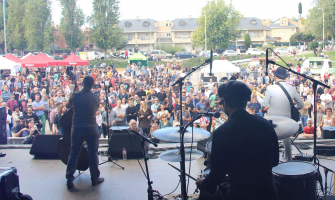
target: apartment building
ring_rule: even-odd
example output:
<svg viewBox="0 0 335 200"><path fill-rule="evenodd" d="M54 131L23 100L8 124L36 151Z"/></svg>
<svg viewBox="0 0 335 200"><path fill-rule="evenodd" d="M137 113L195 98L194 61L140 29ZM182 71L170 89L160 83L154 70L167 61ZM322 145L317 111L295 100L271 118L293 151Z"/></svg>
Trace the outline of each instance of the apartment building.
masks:
<svg viewBox="0 0 335 200"><path fill-rule="evenodd" d="M126 48L132 50L137 45L140 51L152 50L160 46L165 44L177 46L183 46L186 50L190 52L197 49L193 49L192 44L191 36L198 26L197 19L190 16L189 18L178 18L171 21L158 21L151 19L141 19L138 17L135 19L128 19L120 21L119 26L124 29L124 34L128 39L128 43Z"/></svg>

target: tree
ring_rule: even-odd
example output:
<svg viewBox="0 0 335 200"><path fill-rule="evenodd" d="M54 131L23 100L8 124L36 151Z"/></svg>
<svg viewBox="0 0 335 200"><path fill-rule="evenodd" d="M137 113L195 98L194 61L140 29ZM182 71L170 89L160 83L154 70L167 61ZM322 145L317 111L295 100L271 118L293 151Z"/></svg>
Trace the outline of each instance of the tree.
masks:
<svg viewBox="0 0 335 200"><path fill-rule="evenodd" d="M235 42L239 37L240 39L241 31L237 27L239 23L242 18L242 16L234 7L231 2L227 6L223 0L212 0L207 3L201 10L201 15L197 21L199 26L196 30L192 35L192 41L196 44L194 45L205 47L205 13L207 20L206 24L207 28L207 46L209 49L213 49L228 48L229 44Z"/></svg>
<svg viewBox="0 0 335 200"><path fill-rule="evenodd" d="M300 2L298 6L298 11L301 19L302 9L302 3Z"/></svg>
<svg viewBox="0 0 335 200"><path fill-rule="evenodd" d="M25 32L24 19L26 10L25 9L26 0L12 0L9 5L8 10L7 8L8 17L6 25L6 33L8 45L11 49L15 49L23 51L27 46L27 44L25 36Z"/></svg>
<svg viewBox="0 0 335 200"><path fill-rule="evenodd" d="M66 44L71 51L82 46L83 42L84 36L80 28L84 23L85 17L82 10L76 6L76 0L60 0L60 4L62 8L62 16L60 24L59 30L62 35L64 39Z"/></svg>
<svg viewBox="0 0 335 200"><path fill-rule="evenodd" d="M28 49L29 50L36 50L41 51L45 49L44 47L45 43L45 31L48 29L52 28L51 25L51 0L28 0L26 4L26 11L25 16L23 22L24 22L25 30L25 37L27 41ZM46 45L50 46L50 44Z"/></svg>
<svg viewBox="0 0 335 200"><path fill-rule="evenodd" d="M44 38L43 51L45 52L49 52L51 50L51 46L54 42L56 39L56 35L55 37L54 31L53 24L51 20L51 16L50 18L47 22L45 31L44 32Z"/></svg>
<svg viewBox="0 0 335 200"><path fill-rule="evenodd" d="M120 16L119 7L119 0L93 0L93 11L91 15L88 20L91 26L90 33L90 41L94 43L99 48L104 49L105 53L107 52L107 49L115 48L116 49L123 44L124 40L123 33L124 33L123 29L119 28L118 25Z"/></svg>
<svg viewBox="0 0 335 200"><path fill-rule="evenodd" d="M3 10L4 9L0 9L0 22L1 20L0 27L0 48L2 52L4 49L4 32L3 15ZM6 14L5 19L6 17L6 28L7 30L8 22L8 13L7 9L9 5L8 0L6 0L5 3ZM1 8L3 8L3 1L0 1L0 4ZM8 44L8 40L7 38L7 42ZM6 36L8 35L7 33Z"/></svg>
<svg viewBox="0 0 335 200"><path fill-rule="evenodd" d="M252 43L251 38L249 34L250 33L246 33L244 36L244 44L246 47L250 47L250 46Z"/></svg>
<svg viewBox="0 0 335 200"><path fill-rule="evenodd" d="M298 42L302 41L307 42L314 40L315 38L312 34L303 32L298 32L294 33L292 36L291 34L290 41L292 42L296 42L294 41Z"/></svg>
<svg viewBox="0 0 335 200"><path fill-rule="evenodd" d="M313 50L317 48L318 46L318 42L316 41L311 41L313 42L309 43L309 46L311 50Z"/></svg>

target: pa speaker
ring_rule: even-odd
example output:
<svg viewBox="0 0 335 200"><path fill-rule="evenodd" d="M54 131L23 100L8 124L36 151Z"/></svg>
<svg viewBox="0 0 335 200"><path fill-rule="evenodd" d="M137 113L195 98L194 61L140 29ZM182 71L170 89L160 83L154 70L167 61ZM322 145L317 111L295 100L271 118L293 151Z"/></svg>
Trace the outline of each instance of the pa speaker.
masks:
<svg viewBox="0 0 335 200"><path fill-rule="evenodd" d="M37 158L58 158L58 142L61 137L64 137L61 135L36 135L34 141L30 150L30 154L35 156Z"/></svg>
<svg viewBox="0 0 335 200"><path fill-rule="evenodd" d="M335 154L335 147L334 145L318 144L316 147L316 154L319 155L330 156L334 156Z"/></svg>
<svg viewBox="0 0 335 200"><path fill-rule="evenodd" d="M321 130L322 130L321 137L323 139L335 139L335 127L322 127Z"/></svg>
<svg viewBox="0 0 335 200"><path fill-rule="evenodd" d="M4 131L0 131L0 145L3 144L7 144L7 134L6 130Z"/></svg>
<svg viewBox="0 0 335 200"><path fill-rule="evenodd" d="M113 158L123 158L122 152L125 147L127 154L127 158L140 158L144 156L143 153L141 143L141 138L138 136L134 134L129 132L128 130L124 130L118 131L113 130L111 133L109 145L109 155ZM146 146L145 149L147 153L148 147L148 146L147 142L145 142Z"/></svg>
<svg viewBox="0 0 335 200"><path fill-rule="evenodd" d="M7 117L6 111L5 107L0 107L0 120L2 120L6 121Z"/></svg>

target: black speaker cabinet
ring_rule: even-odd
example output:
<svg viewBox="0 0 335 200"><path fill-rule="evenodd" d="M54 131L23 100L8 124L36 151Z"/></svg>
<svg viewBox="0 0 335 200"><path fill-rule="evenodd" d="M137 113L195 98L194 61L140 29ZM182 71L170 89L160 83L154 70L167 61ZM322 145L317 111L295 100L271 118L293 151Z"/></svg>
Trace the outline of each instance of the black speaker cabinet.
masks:
<svg viewBox="0 0 335 200"><path fill-rule="evenodd" d="M335 146L333 145L321 144L317 144L316 149L316 154L319 155L330 156L334 156L335 154Z"/></svg>
<svg viewBox="0 0 335 200"><path fill-rule="evenodd" d="M141 138L135 134L131 133L130 134L128 130L114 131L110 130L111 136L110 135L109 150L109 155L113 158L117 158L122 159L123 157L122 152L124 147L126 149L127 153L127 159L131 158L130 159L140 158L144 157L141 144ZM145 143L146 147L146 152L148 149L148 145L146 141Z"/></svg>
<svg viewBox="0 0 335 200"><path fill-rule="evenodd" d="M203 152L205 152L205 150L207 142L212 140L212 134L211 132L211 136L205 140L197 142L197 150L199 150Z"/></svg>
<svg viewBox="0 0 335 200"><path fill-rule="evenodd" d="M322 136L321 134L322 139L335 139L335 127L322 127Z"/></svg>
<svg viewBox="0 0 335 200"><path fill-rule="evenodd" d="M0 121L3 120L5 121L7 118L7 116L5 107L0 107Z"/></svg>
<svg viewBox="0 0 335 200"><path fill-rule="evenodd" d="M6 120L0 120L0 132L5 131L6 131Z"/></svg>
<svg viewBox="0 0 335 200"><path fill-rule="evenodd" d="M17 171L15 167L0 167L0 199L9 200L15 199L13 198L13 194L20 191L19 184L19 179L17 173Z"/></svg>
<svg viewBox="0 0 335 200"><path fill-rule="evenodd" d="M62 135L36 135L36 137L34 141L30 150L30 154L35 156L37 158L58 158L58 142Z"/></svg>
<svg viewBox="0 0 335 200"><path fill-rule="evenodd" d="M0 131L0 145L5 144L7 144L7 132L5 131Z"/></svg>

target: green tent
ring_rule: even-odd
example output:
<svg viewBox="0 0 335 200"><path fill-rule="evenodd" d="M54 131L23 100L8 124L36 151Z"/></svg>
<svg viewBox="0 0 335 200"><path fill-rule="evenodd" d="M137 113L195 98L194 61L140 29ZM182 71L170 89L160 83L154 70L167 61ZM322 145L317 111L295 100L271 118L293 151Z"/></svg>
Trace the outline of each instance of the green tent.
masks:
<svg viewBox="0 0 335 200"><path fill-rule="evenodd" d="M148 58L142 54L140 53L135 53L133 56L129 57L129 63L131 64L133 63L138 64L139 61L142 64L140 65L149 66Z"/></svg>

